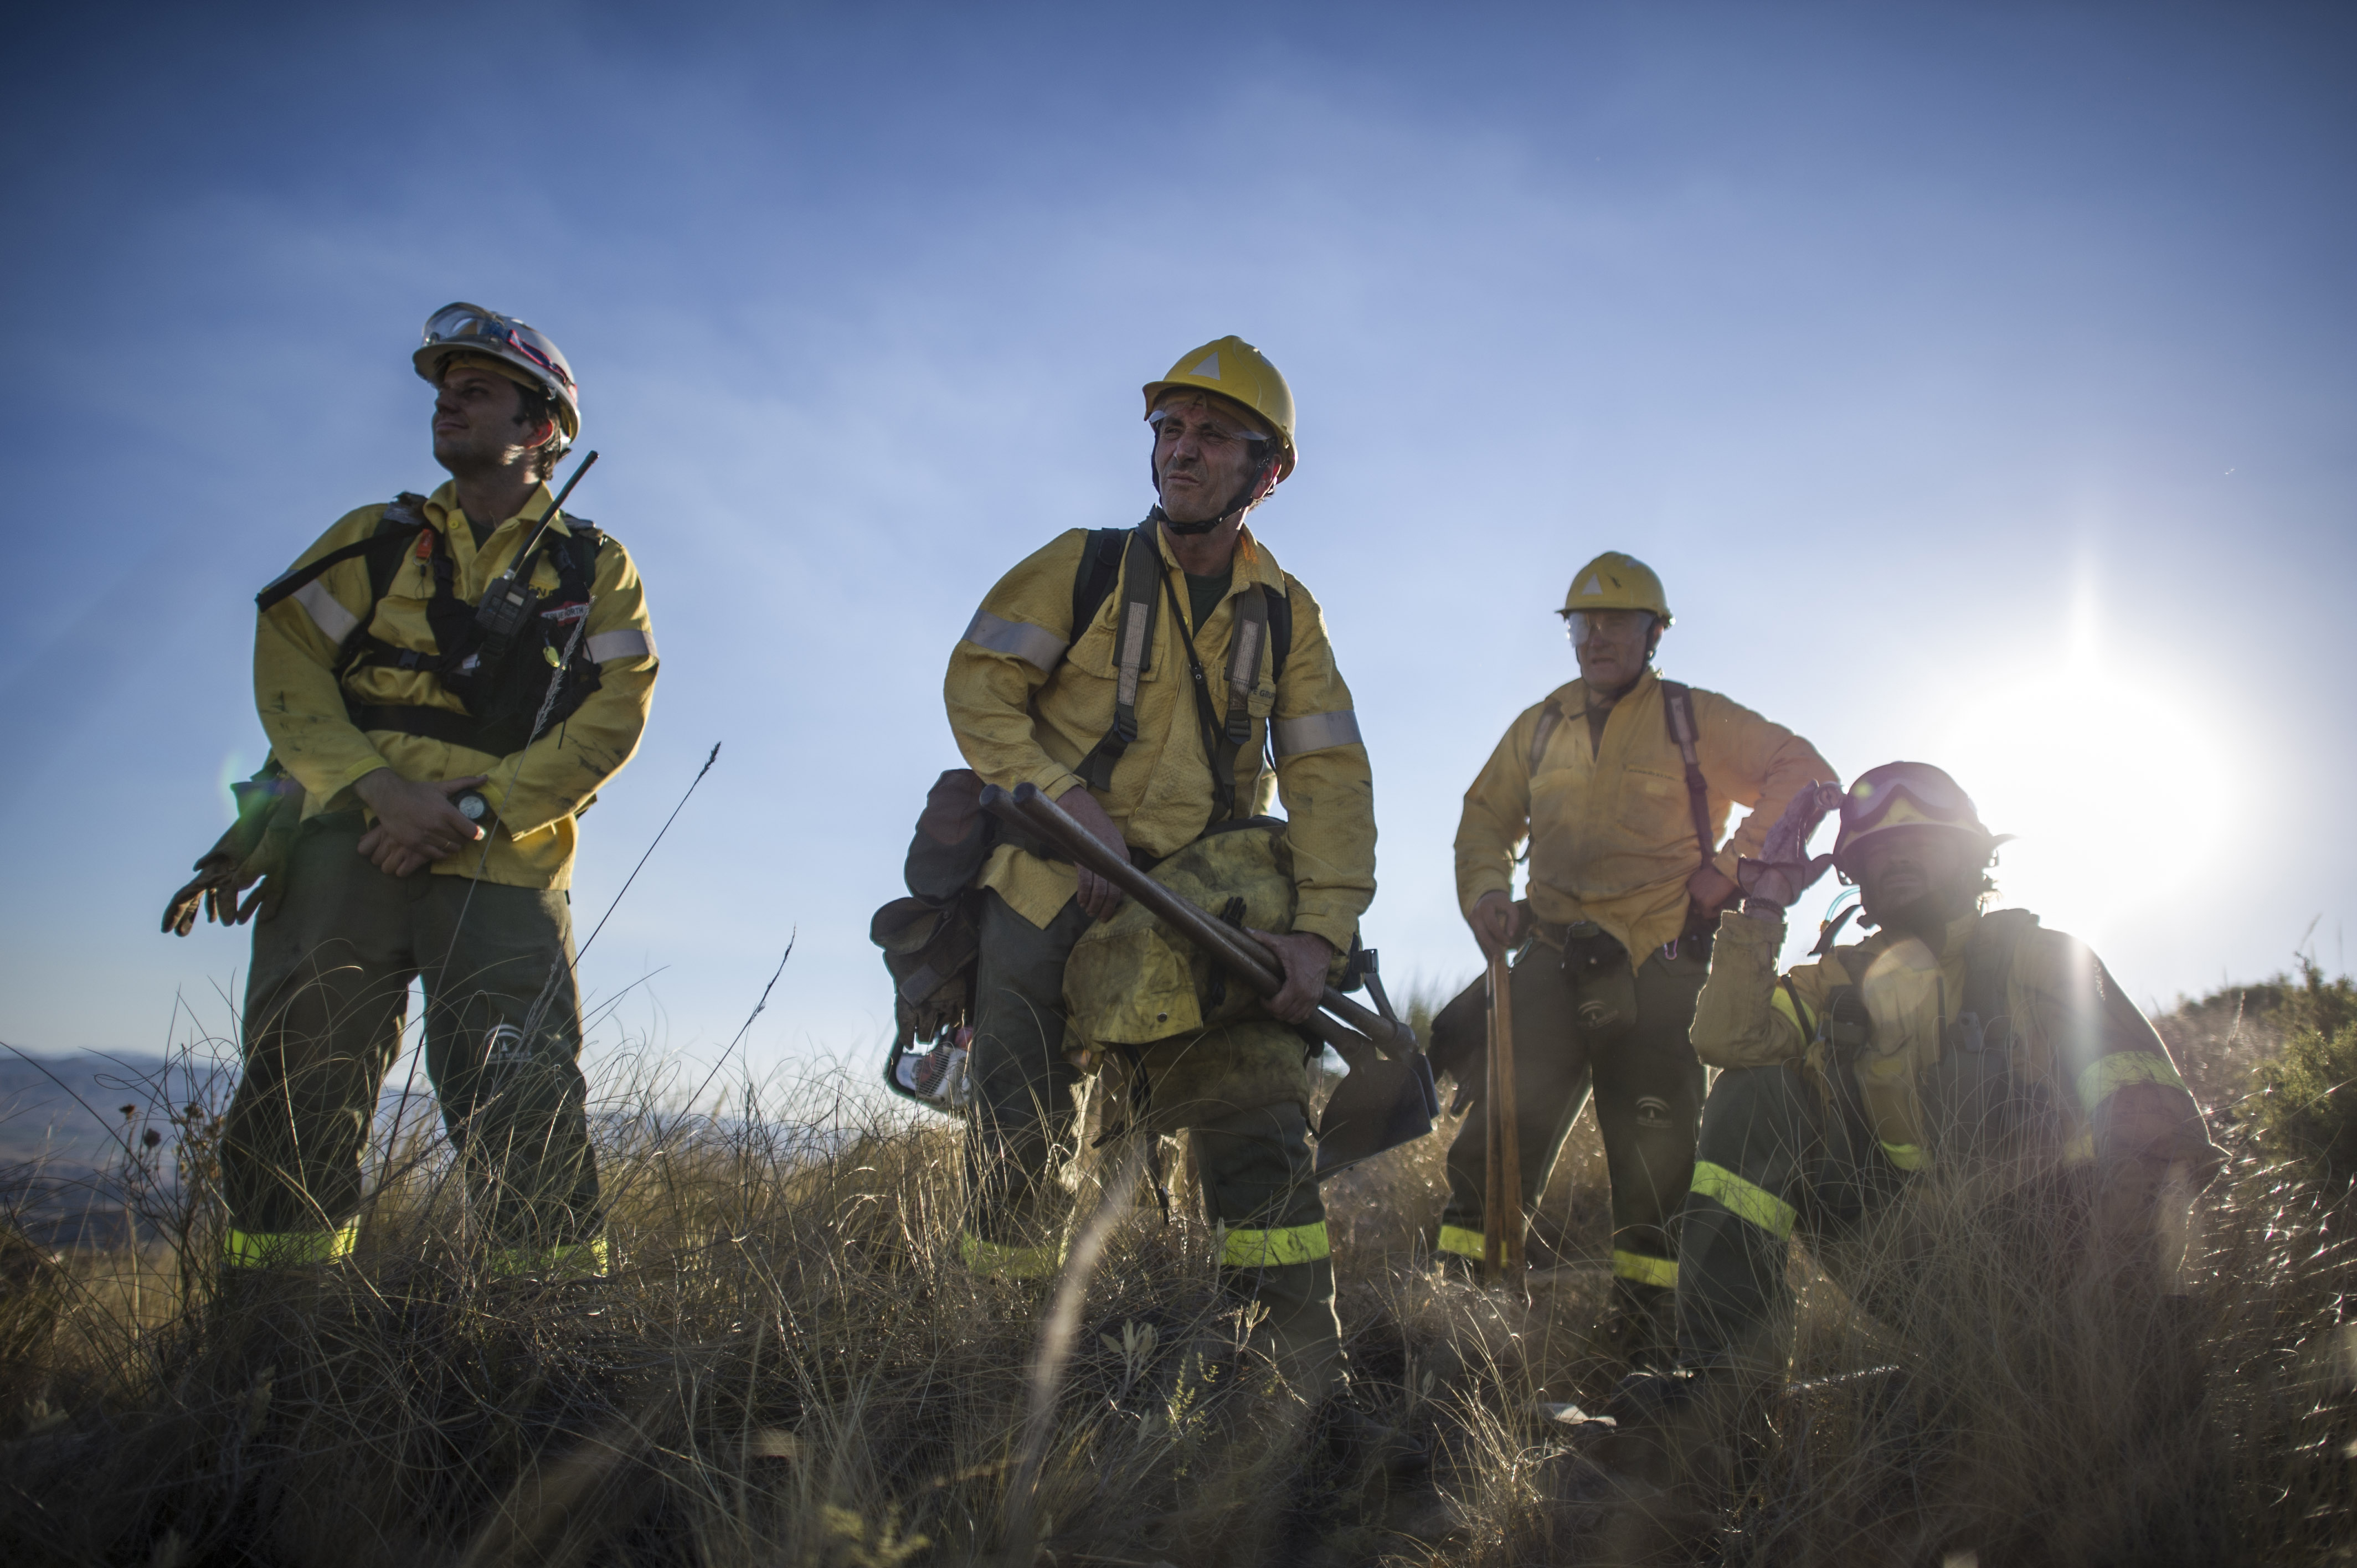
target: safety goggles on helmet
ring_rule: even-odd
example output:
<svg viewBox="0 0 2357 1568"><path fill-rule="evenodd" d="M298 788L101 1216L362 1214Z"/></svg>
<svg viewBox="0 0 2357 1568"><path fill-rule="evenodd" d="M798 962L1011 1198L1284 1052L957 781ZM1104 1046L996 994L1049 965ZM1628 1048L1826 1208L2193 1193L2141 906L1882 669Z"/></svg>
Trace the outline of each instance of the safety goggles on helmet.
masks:
<svg viewBox="0 0 2357 1568"><path fill-rule="evenodd" d="M1994 846L2006 839L1990 833L1979 819L1972 800L1944 771L1926 763L1900 762L1879 766L1859 776L1846 791L1841 810L1841 826L1835 850L1837 866L1846 874L1854 874L1854 851L1859 842L1877 833L1904 828L1941 829L1965 833Z"/></svg>
<svg viewBox="0 0 2357 1568"><path fill-rule="evenodd" d="M1612 640L1641 638L1656 618L1649 611L1641 609L1615 608L1608 609L1562 612L1567 638L1575 647L1583 645L1598 633Z"/></svg>
<svg viewBox="0 0 2357 1568"><path fill-rule="evenodd" d="M413 357L419 375L436 384L449 359L459 354L475 354L504 361L526 371L560 407L562 430L568 442L579 433L578 391L568 363L551 339L525 323L461 301L446 306L430 316L424 328L422 345Z"/></svg>
<svg viewBox="0 0 2357 1568"><path fill-rule="evenodd" d="M1209 413L1183 426L1173 426L1165 423L1180 408L1191 405L1175 401L1171 405L1153 409L1146 416L1146 421L1153 429L1157 443L1175 439L1189 430L1204 446L1216 447L1230 443L1240 442L1260 444L1272 439L1265 433L1221 419Z"/></svg>

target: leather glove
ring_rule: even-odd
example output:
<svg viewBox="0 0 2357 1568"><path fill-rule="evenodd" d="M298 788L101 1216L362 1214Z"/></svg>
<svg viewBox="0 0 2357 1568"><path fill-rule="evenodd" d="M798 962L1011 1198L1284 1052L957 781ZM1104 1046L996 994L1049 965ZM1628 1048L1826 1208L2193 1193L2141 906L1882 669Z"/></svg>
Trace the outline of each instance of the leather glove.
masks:
<svg viewBox="0 0 2357 1568"><path fill-rule="evenodd" d="M253 779L231 786L238 803L238 820L193 866L197 875L174 894L162 918L161 930L185 938L191 930L200 911L210 919L225 926L242 924L259 912L268 919L284 897L286 853L300 824L304 791L300 784L279 771L274 760ZM240 899L258 881L263 886Z"/></svg>
<svg viewBox="0 0 2357 1568"><path fill-rule="evenodd" d="M1765 837L1760 859L1739 858L1736 876L1746 899L1787 908L1832 865L1832 854L1809 858L1808 841L1826 815L1839 807L1844 795L1838 783L1814 782L1797 792Z"/></svg>

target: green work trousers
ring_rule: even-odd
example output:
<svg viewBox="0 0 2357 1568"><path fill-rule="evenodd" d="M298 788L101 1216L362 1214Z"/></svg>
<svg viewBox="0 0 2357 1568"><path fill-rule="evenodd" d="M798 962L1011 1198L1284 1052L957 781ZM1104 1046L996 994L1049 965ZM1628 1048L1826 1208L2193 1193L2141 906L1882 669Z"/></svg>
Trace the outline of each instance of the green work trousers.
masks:
<svg viewBox="0 0 2357 1568"><path fill-rule="evenodd" d="M257 924L244 1013L243 1074L228 1115L221 1157L234 1262L317 1261L346 1251L362 1196L361 1160L384 1079L400 1052L410 982L424 978L425 1067L463 1173L472 1213L497 1255L557 1255L593 1240L601 1229L595 1164L588 1142L567 894L423 873L399 878L381 872L356 849L362 827L357 813L332 813L306 823L289 855L287 894L276 913Z"/></svg>
<svg viewBox="0 0 2357 1568"><path fill-rule="evenodd" d="M1859 1103L1829 1105L1824 1082L1797 1064L1725 1070L1717 1076L1706 1105L1693 1184L1682 1218L1676 1322L1680 1361L1772 1369L1782 1357L1772 1337L1790 1303L1786 1269L1790 1240L1797 1234L1824 1271L1871 1313L1934 1339L1954 1328L1938 1302L1924 1299L1925 1261L1938 1246L1959 1247L1953 1217L1929 1224L1910 1205L1919 1196L1973 1205L1975 1244L1987 1247L1984 1265L2028 1298L2059 1294L2079 1278L2106 1278L2127 1299L2160 1299L2172 1269L2158 1256L2158 1231L2135 1226L2115 1235L2094 1225L2101 1189L2093 1165L2065 1166L2008 1178L2003 1158L1984 1164L1935 1140L1937 1175L1902 1173L1886 1155ZM1987 1183L1979 1192L1928 1189L1924 1182Z"/></svg>
<svg viewBox="0 0 2357 1568"><path fill-rule="evenodd" d="M971 1199L962 1249L974 1272L1013 1277L1046 1277L1061 1266L1057 1228L1041 1208L1051 1155L1072 1136L1073 1090L1082 1076L1064 1055L1063 967L1090 918L1074 900L1045 929L1033 926L991 890L984 895L970 1074L974 1091L966 1151ZM1189 1132L1209 1222L1222 1230L1221 1283L1232 1297L1261 1305L1272 1348L1292 1373L1318 1375L1340 1355L1332 1267L1305 1107L1294 1101L1243 1106L1219 1103L1217 1083L1192 1079L1189 1098L1147 1117L1148 1129ZM1230 1026L1231 1032L1258 1031L1300 1039L1284 1026L1264 1021ZM1169 1052L1160 1044L1144 1048L1148 1068ZM1237 1058L1263 1056L1247 1041ZM1212 1050L1228 1043L1206 1036Z"/></svg>
<svg viewBox="0 0 2357 1568"><path fill-rule="evenodd" d="M1790 1240L1798 1229L1821 1242L1855 1231L1868 1215L1882 1210L1904 1182L1857 1121L1826 1106L1799 1064L1727 1069L1717 1076L1706 1104L1693 1185L1682 1217L1676 1316L1679 1359L1695 1365L1760 1368L1777 1359L1768 1336L1790 1300L1785 1271Z"/></svg>
<svg viewBox="0 0 2357 1568"><path fill-rule="evenodd" d="M1673 952L1651 950L1634 969L1619 960L1566 971L1563 950L1543 940L1530 940L1512 966L1511 987L1521 1190L1524 1219L1540 1200L1563 1144L1593 1089L1609 1180L1616 1305L1650 1322L1663 1322L1679 1276L1671 1224L1687 1193L1706 1074L1687 1038L1696 998L1708 972L1708 945L1688 937ZM1482 1255L1488 1143L1487 1117L1479 1111L1466 1118L1448 1153L1449 1197L1442 1217L1440 1251L1478 1259Z"/></svg>

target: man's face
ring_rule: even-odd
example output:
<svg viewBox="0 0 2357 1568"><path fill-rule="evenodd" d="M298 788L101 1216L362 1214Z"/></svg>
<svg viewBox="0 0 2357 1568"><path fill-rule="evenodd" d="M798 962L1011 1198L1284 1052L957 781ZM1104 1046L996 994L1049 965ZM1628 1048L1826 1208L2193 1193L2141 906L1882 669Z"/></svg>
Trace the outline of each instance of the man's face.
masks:
<svg viewBox="0 0 2357 1568"><path fill-rule="evenodd" d="M507 467L549 437L551 426L545 420L530 428L520 421L522 389L512 380L479 366L460 364L446 370L437 389L432 424L433 451L436 461L455 476L465 477Z"/></svg>
<svg viewBox="0 0 2357 1568"><path fill-rule="evenodd" d="M1580 611L1566 619L1581 676L1594 691L1616 697L1633 686L1644 669L1647 656L1658 640L1659 624L1648 611L1631 609Z"/></svg>
<svg viewBox="0 0 2357 1568"><path fill-rule="evenodd" d="M1956 902L1971 870L1968 843L1962 834L1932 828L1910 827L1894 829L1867 837L1858 847L1859 881L1864 904L1878 921L1931 899L1944 916L1948 906Z"/></svg>
<svg viewBox="0 0 2357 1568"><path fill-rule="evenodd" d="M1254 429L1239 413L1215 406L1209 398L1180 396L1166 400L1156 410L1161 416L1154 426L1153 471L1165 513L1175 522L1191 523L1215 521L1272 450L1270 442L1245 439L1245 434Z"/></svg>

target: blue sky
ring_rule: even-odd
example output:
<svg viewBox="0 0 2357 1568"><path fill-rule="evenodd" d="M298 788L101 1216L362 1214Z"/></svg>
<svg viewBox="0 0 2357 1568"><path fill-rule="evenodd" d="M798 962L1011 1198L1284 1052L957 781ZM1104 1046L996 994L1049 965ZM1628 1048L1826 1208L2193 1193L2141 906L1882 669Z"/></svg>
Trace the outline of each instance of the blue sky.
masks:
<svg viewBox="0 0 2357 1568"><path fill-rule="evenodd" d="M14 760L0 782L10 867L0 908L0 1039L36 1049L154 1049L193 1026L225 1030L247 934L156 935L161 901L227 820L225 781L261 759L247 675L253 592L346 509L438 482L408 351L428 310L463 297L526 317L572 357L599 467L575 499L640 561L665 663L645 748L587 820L574 909L586 935L716 740L722 757L584 962L607 1053L634 1043L707 1059L736 1033L791 933L796 951L747 1048L759 1066L820 1052L871 1063L889 1024L883 972L865 938L931 775L956 761L938 698L947 649L994 576L1063 528L1132 522L1148 502L1136 388L1196 343L1237 331L1285 369L1301 406L1302 467L1260 518L1262 537L1324 603L1376 766L1381 889L1367 928L1394 979L1471 971L1448 877L1458 797L1512 716L1572 672L1551 608L1588 554L1626 548L1661 569L1678 613L1663 664L1809 734L1846 776L1900 755L1944 763L2007 831L2006 893L2095 944L2140 1000L2281 969L2306 931L2330 965L2357 876L2347 812L2357 374L2352 298L2354 29L2337 7L1651 5L1525 7L254 7L59 13L23 25L0 72L16 359L0 426L16 599L0 660Z"/></svg>

